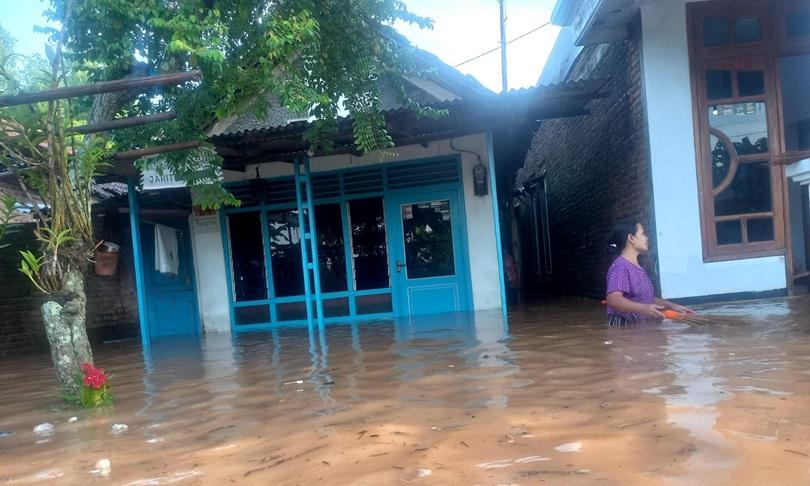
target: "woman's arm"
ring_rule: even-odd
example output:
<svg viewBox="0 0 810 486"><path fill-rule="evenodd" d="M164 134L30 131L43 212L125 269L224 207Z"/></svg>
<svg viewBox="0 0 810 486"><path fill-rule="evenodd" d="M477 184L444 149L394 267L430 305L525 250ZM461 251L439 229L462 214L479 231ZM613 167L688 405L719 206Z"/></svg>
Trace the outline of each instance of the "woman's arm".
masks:
<svg viewBox="0 0 810 486"><path fill-rule="evenodd" d="M663 307L667 309L670 309L677 312L689 314L694 314L695 312L691 309L687 307L659 298L655 298L655 304Z"/></svg>
<svg viewBox="0 0 810 486"><path fill-rule="evenodd" d="M624 313L634 313L647 315L655 317L664 317L662 310L667 308L656 303L654 304L643 304L634 302L624 297L623 293L619 291L612 292L607 295L607 303L613 308Z"/></svg>

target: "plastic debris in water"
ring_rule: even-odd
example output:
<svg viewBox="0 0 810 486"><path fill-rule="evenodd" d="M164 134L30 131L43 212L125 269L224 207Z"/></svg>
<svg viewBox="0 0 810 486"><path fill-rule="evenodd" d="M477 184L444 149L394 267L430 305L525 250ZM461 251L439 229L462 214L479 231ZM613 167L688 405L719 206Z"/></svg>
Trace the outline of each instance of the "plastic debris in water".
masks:
<svg viewBox="0 0 810 486"><path fill-rule="evenodd" d="M163 443L165 439L161 438L153 438L147 440L146 443L150 444L154 444Z"/></svg>
<svg viewBox="0 0 810 486"><path fill-rule="evenodd" d="M570 443L563 444L554 448L555 451L560 452L580 452L582 446L581 442L574 442Z"/></svg>
<svg viewBox="0 0 810 486"><path fill-rule="evenodd" d="M403 481L408 482L414 481L431 475L433 470L426 468L419 468L414 471L409 472L405 476L401 478Z"/></svg>
<svg viewBox="0 0 810 486"><path fill-rule="evenodd" d="M497 469L509 467L513 465L513 461L510 459L506 459L504 460L500 460L489 462L477 464L477 467L487 469Z"/></svg>
<svg viewBox="0 0 810 486"><path fill-rule="evenodd" d="M111 472L111 465L110 460L105 458L100 460L95 463L95 468L89 472L94 475L104 477L108 477Z"/></svg>
<svg viewBox="0 0 810 486"><path fill-rule="evenodd" d="M608 341L604 341L605 346L606 345L611 345L615 343L611 340L606 340Z"/></svg>
<svg viewBox="0 0 810 486"><path fill-rule="evenodd" d="M63 472L58 469L49 469L36 474L30 477L30 479L24 482L37 482L42 480L55 479L63 476Z"/></svg>
<svg viewBox="0 0 810 486"><path fill-rule="evenodd" d="M121 434L126 433L129 429L128 425L124 424L114 424L111 429L111 434L117 435Z"/></svg>
<svg viewBox="0 0 810 486"><path fill-rule="evenodd" d="M55 429L53 425L47 422L38 425L34 427L33 432L36 435L40 437L49 437L55 434Z"/></svg>
<svg viewBox="0 0 810 486"><path fill-rule="evenodd" d="M154 478L132 481L122 486L155 486L165 484L177 483L201 475L201 473L195 470L182 472L173 473L162 475Z"/></svg>
<svg viewBox="0 0 810 486"><path fill-rule="evenodd" d="M302 384L305 382L302 380L294 380L296 381L292 381L283 383L285 385L298 384Z"/></svg>
<svg viewBox="0 0 810 486"><path fill-rule="evenodd" d="M78 417L75 417L75 416L68 419L68 423L76 423L78 421Z"/></svg>

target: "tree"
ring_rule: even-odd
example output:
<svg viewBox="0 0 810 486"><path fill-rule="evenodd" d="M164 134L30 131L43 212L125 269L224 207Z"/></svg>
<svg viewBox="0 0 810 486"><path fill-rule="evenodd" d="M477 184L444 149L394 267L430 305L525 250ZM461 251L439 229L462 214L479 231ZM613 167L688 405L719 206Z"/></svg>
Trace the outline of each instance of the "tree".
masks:
<svg viewBox="0 0 810 486"><path fill-rule="evenodd" d="M392 34L391 25L398 20L430 28L431 20L411 14L401 0L81 0L52 0L47 15L61 26L61 31L50 29L47 87L56 88L77 81L105 81L131 76L201 69L203 82L140 92L107 93L90 100L64 100L0 110L0 162L15 175L30 199L41 198L46 209L38 212L38 236L41 254L25 253L21 268L48 297L42 310L61 389L69 393L77 392L73 379L81 362L93 363L84 323L83 273L96 245L90 214L90 189L95 173L113 151L196 140L200 148L161 157L170 170L188 181L195 203L209 208L237 202L218 182L219 157L205 141L205 129L217 120L249 111L264 117L271 99L278 100L292 112L314 115L316 121L307 136L314 151L327 151L342 107L352 116L355 144L365 152L393 146L380 110L379 79L384 77L401 95L402 102L422 115L437 116L441 113L407 98L403 76L418 74L409 52ZM171 111L176 111L178 120L83 137L67 130L72 125ZM6 80L0 89L10 93L24 87L4 70L0 72Z"/></svg>

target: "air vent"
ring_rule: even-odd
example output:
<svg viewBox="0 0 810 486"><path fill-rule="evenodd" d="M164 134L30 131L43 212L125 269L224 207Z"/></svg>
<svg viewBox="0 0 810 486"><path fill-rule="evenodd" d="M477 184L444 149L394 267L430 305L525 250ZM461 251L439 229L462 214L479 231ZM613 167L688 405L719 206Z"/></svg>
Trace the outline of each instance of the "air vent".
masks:
<svg viewBox="0 0 810 486"><path fill-rule="evenodd" d="M459 168L456 160L441 160L439 161L425 162L399 166L392 166L387 168L388 189L398 189L428 185L455 183L459 182Z"/></svg>
<svg viewBox="0 0 810 486"><path fill-rule="evenodd" d="M376 168L372 169L365 169L348 172L343 174L344 190L344 194L359 194L377 192L381 192L384 188L384 180L382 168Z"/></svg>
<svg viewBox="0 0 810 486"><path fill-rule="evenodd" d="M337 197L344 195L356 195L383 192L386 188L391 190L434 185L459 183L461 180L460 165L456 159L442 159L420 162L391 164L336 173L317 173L312 175L313 196L316 200ZM295 203L296 198L295 184L293 178L266 180L267 204L280 204ZM229 185L229 189L244 207L258 206L259 202L247 181Z"/></svg>

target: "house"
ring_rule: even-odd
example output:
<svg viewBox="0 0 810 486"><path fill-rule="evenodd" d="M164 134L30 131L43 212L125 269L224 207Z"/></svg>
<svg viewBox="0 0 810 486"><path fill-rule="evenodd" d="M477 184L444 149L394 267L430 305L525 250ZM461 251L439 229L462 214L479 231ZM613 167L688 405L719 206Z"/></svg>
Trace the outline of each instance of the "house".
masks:
<svg viewBox="0 0 810 486"><path fill-rule="evenodd" d="M417 315L495 310L506 314L500 219L510 190L509 165L500 160L512 159L514 126L532 126L537 120L580 114L601 89L603 82L566 83L497 95L425 51L414 51L425 70L422 76L406 78L410 97L448 112L437 119L419 117L383 89L382 110L395 147L384 153L359 154L354 147L350 118L340 119L332 151L314 154L305 136L311 121L273 104L263 120L249 114L218 121L208 131L209 139L223 159L222 181L241 204L210 212L194 206L187 187L169 173L148 171L137 176L131 166L112 169L128 177L127 201L119 200L117 212L129 214L141 336L146 348L152 338L169 335L219 331L234 332L374 319L409 318Z"/></svg>
<svg viewBox="0 0 810 486"><path fill-rule="evenodd" d="M589 116L545 121L537 132L515 185L524 225L520 240L525 285L532 294L555 287L569 294L603 296L605 271L610 262L605 252L605 241L613 222L629 216L649 225L653 246L648 265L664 297L687 301L781 295L801 291L807 279L810 256L810 230L808 204L810 171L810 5L806 1L558 0L551 21L563 29L540 78L540 84L607 78L609 96L591 103Z"/></svg>

